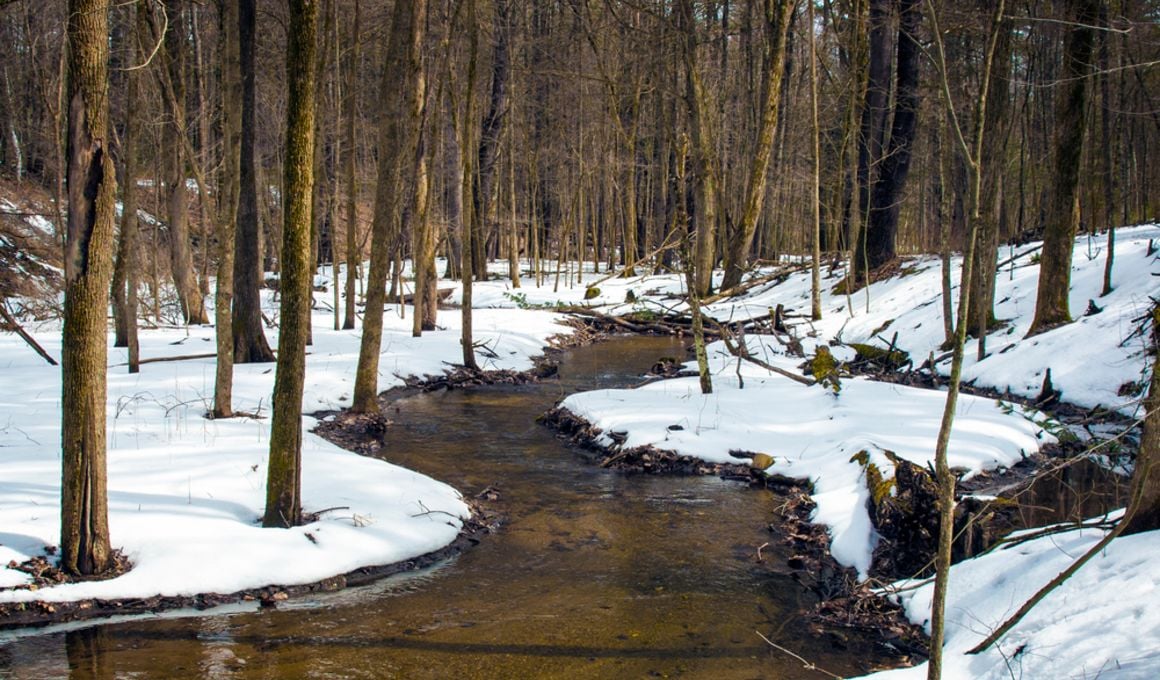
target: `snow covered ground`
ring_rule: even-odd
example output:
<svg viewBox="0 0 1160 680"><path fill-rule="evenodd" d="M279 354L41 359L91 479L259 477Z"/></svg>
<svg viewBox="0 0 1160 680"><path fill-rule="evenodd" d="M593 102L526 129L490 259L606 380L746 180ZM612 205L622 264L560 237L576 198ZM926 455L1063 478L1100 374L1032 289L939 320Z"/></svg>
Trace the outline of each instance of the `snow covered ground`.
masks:
<svg viewBox="0 0 1160 680"><path fill-rule="evenodd" d="M888 477L892 471L884 449L924 466L932 459L944 394L858 379L845 379L837 396L821 386L807 387L729 356L720 342L708 346L715 392L702 396L695 377L664 381L633 390L608 390L572 395L562 405L605 432L625 435L624 448L648 444L713 461L730 460L729 451L759 451L775 456L770 472L811 479L815 485L816 521L828 526L836 559L865 573L876 538L866 513L867 492L861 469L850 457L863 449ZM1121 538L990 650L974 658L963 654L1099 537L1095 530L1042 539L963 563L953 569L945 678L1155 678L1160 674L1160 595L1154 567L1156 534ZM1070 303L1076 322L1025 340L1033 312L1038 270L1033 243L1020 249L999 276L996 311L1006 325L988 336L989 357L976 361L976 340L968 343L965 379L1023 396L1036 396L1048 367L1055 387L1071 402L1137 414L1141 388L1151 367L1146 358L1147 334L1136 333L1159 291L1156 256L1147 252L1151 239L1160 239L1156 225L1118 230L1113 293L1101 299L1105 239L1077 240ZM797 325L807 352L826 342L867 342L885 348L897 330L897 344L920 363L943 342L939 261L926 259L908 263L909 272L853 296L853 317L846 297L823 294L823 321ZM1009 465L1051 438L1032 421L1043 417L999 406L992 400L964 397L958 403L949 462L972 473ZM810 283L805 271L781 283L709 307L717 319L746 319L765 315L778 302L800 313L808 313ZM801 361L785 358L781 343L769 337L748 336L751 353L790 371ZM929 618L930 586L906 595L907 614L918 624ZM925 669L886 673L885 677L924 677ZM849 347L836 347L835 356L850 358ZM1085 316L1090 299L1101 311ZM839 271L827 279L827 289L838 280ZM938 370L949 371L949 359Z"/></svg>
<svg viewBox="0 0 1160 680"><path fill-rule="evenodd" d="M1007 680L1015 678L1150 680L1160 676L1160 571L1155 567L1157 532L1116 538L1106 549L1038 604L1011 632L986 651L973 657L966 654L1043 586L1102 538L1103 533L1095 528L1044 537L1002 548L954 566L948 593L948 616L943 678L947 680ZM911 621L928 627L933 586L929 584L903 593L902 600ZM877 673L872 677L882 680L910 680L926 677L926 664L917 667Z"/></svg>
<svg viewBox="0 0 1160 680"><path fill-rule="evenodd" d="M263 511L273 364L238 365L235 370L234 408L263 417L210 420L203 418L213 394L213 358L143 364L140 374L127 374L125 349L110 349L108 410L110 523L113 543L131 558L134 569L117 579L29 590L0 590L0 602L226 593L273 584L286 585L308 583L358 568L400 561L440 548L453 540L468 509L455 489L412 471L347 452L309 433L303 437L303 506L307 512L339 507L309 525L286 530L261 528L258 521ZM23 561L58 543L60 459L60 370L43 362L13 334L0 336L0 565ZM331 330L331 317L323 310L314 315L314 345L308 349L304 412L349 406L360 339L358 332ZM387 313L379 389L401 384L400 375L440 374L460 357L458 313L443 313L445 329L411 338L411 319ZM484 367L528 369L551 335L565 331L548 312L492 308L475 314L476 337L495 353L478 357ZM214 352L212 327L142 330L141 357L147 359ZM59 329L47 327L32 330L51 354L60 358ZM28 582L23 572L1 568L0 589ZM304 430L314 427L314 419L303 417Z"/></svg>
<svg viewBox="0 0 1160 680"><path fill-rule="evenodd" d="M304 435L304 509L346 506L307 526L288 530L260 529L269 427L266 419L205 420L214 375L212 358L146 364L138 376L125 373L123 349L110 351L109 403L110 501L113 542L133 559L134 570L112 581L30 590L1 590L0 601L132 597L217 592L313 581L362 566L396 561L441 547L453 539L459 526L444 513L460 517L468 510L455 490L421 475L337 449L313 435ZM715 394L702 397L693 378L661 381L636 390L602 391L571 396L564 405L607 432L625 432L628 446L649 444L713 460L727 460L731 450L762 451L775 457L771 471L812 479L819 520L830 528L836 558L864 573L875 537L866 515L862 467L849 459L862 449L888 475L887 450L924 465L931 457L944 395L847 377L836 395L822 386L806 387L728 356L721 345L710 346ZM976 658L960 654L1094 539L1089 532L1031 542L961 564L954 569L947 677L1154 677L1160 673L1160 598L1147 553L1153 535L1120 539L992 650ZM1028 397L1038 392L1046 367L1067 401L1134 413L1147 367L1137 322L1160 290L1154 257L1146 254L1149 239L1160 239L1160 226L1119 230L1114 293L1100 299L1104 240L1077 241L1071 304L1077 322L1026 341L1038 276L1031 244L1017 250L998 278L997 313L1008 324L990 335L986 360L976 362L974 341L967 347L966 379ZM2 335L0 347L0 564L27 559L58 541L60 369L48 367L14 336ZM525 369L553 334L567 331L544 305L591 304L611 313L681 310L682 276L664 275L605 279L606 273L552 272L538 288L527 275L517 291L502 277L475 286L475 330L490 351L478 355L483 367ZM851 299L828 292L842 272L827 275L822 322L796 323L807 352L836 340L884 345L897 333L897 344L920 363L942 343L939 263L925 259L908 262L907 275L871 286ZM971 472L1009 465L1051 439L1035 422L988 399L963 398L958 408L950 462ZM440 329L413 340L408 316L387 315L379 388L400 384L399 375L439 374L460 357L458 313L440 313ZM307 364L305 412L349 405L360 333L332 330L329 311L318 309ZM712 305L708 311L721 320L763 316L778 302L799 313L808 311L808 272ZM213 352L213 328L143 330L143 358ZM242 365L235 370L235 409L268 415L273 365ZM772 337L748 336L751 353L788 370L798 370ZM930 597L920 588L904 601L913 620L923 622ZM31 328L51 353L59 356L58 328ZM0 588L26 582L23 574L3 568ZM1090 299L1102 310L1084 317ZM850 358L849 348L834 347L838 358Z"/></svg>

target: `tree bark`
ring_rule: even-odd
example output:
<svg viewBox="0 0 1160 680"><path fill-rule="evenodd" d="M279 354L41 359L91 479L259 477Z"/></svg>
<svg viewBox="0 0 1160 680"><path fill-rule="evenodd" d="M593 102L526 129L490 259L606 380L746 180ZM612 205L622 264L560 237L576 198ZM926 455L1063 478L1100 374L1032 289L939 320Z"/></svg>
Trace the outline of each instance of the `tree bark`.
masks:
<svg viewBox="0 0 1160 680"><path fill-rule="evenodd" d="M137 151L139 128L137 119L138 93L141 75L139 69L126 74L124 130L121 142L121 154L123 159L122 216L112 283L112 300L115 334L114 346L128 348L128 372L133 373L139 372L139 348L137 322L137 294L139 234L136 179L138 174ZM143 57L140 41L142 23L139 8L133 10L134 19L129 39L133 47L130 51L138 61Z"/></svg>
<svg viewBox="0 0 1160 680"><path fill-rule="evenodd" d="M1151 316L1152 336L1152 372L1148 394L1143 403L1144 413L1143 429L1132 482L1132 498L1139 498L1139 505L1133 516L1129 518L1125 533L1129 534L1160 529L1160 372L1156 368L1160 359L1160 305L1153 307Z"/></svg>
<svg viewBox="0 0 1160 680"><path fill-rule="evenodd" d="M61 569L70 574L97 575L109 569L113 563L107 512L106 440L107 304L111 274L115 211L115 170L108 148L108 14L110 7L108 0L70 0L68 7L68 117L67 140L68 212L64 251L65 285L62 360L62 408Z"/></svg>
<svg viewBox="0 0 1160 680"><path fill-rule="evenodd" d="M721 288L725 290L739 285L746 266L747 255L751 246L767 189L766 182L774 135L778 127L788 28L796 4L795 0L764 0L765 28L768 46L765 58L762 89L765 95L760 127L748 179L744 209L740 223L730 238L725 255L725 270Z"/></svg>
<svg viewBox="0 0 1160 680"><path fill-rule="evenodd" d="M693 225L695 233L695 243L692 255L696 293L700 298L709 295L712 287L712 273L715 260L715 240L717 217L717 191L715 162L708 120L708 105L704 88L697 66L697 46L698 38L692 0L681 0L678 7L678 17L683 33L682 57L685 75L685 102L688 109L693 151L694 197L695 211Z"/></svg>
<svg viewBox="0 0 1160 680"><path fill-rule="evenodd" d="M316 72L315 63L318 10L318 0L290 0L289 29L286 66L289 86L283 194L284 212L281 278L281 302L277 368L274 386L265 514L262 524L266 527L287 527L301 524L301 410L305 363L305 352L312 295L311 230Z"/></svg>
<svg viewBox="0 0 1160 680"><path fill-rule="evenodd" d="M902 197L910 169L913 143L917 127L919 68L922 51L917 41L922 12L919 0L899 0L899 27L897 43L896 74L894 106L889 142L871 182L870 204L864 238L859 242L864 251L855 260L869 272L896 259L899 215Z"/></svg>
<svg viewBox="0 0 1160 680"><path fill-rule="evenodd" d="M487 258L485 248L490 221L500 143L506 121L508 108L508 83L510 76L511 11L508 0L496 0L494 5L495 33L491 86L488 109L482 122L473 195L475 220L473 221L475 232L472 236L474 274L476 279L487 280Z"/></svg>
<svg viewBox="0 0 1160 680"><path fill-rule="evenodd" d="M1096 0L1067 0L1069 25L1056 101L1055 160L1052 176L1051 203L1046 225L1037 291L1035 315L1028 336L1034 335L1070 321L1069 300L1072 254L1079 218L1079 195L1077 190L1082 149L1087 128L1085 112L1088 94L1088 70L1093 50L1100 2Z"/></svg>
<svg viewBox="0 0 1160 680"><path fill-rule="evenodd" d="M356 81L359 60L360 16L359 0L354 0L353 17L350 40L350 50L346 71L345 107L346 111L345 124L346 149L345 168L345 180L347 193L346 212L346 273L344 289L345 296L343 329L354 329L356 325L355 290L356 277L362 255L359 247L357 210L358 188L356 173L357 140L356 135L357 101L358 85Z"/></svg>
<svg viewBox="0 0 1160 680"><path fill-rule="evenodd" d="M224 418L232 416L232 383L234 367L234 338L232 312L234 288L234 273L235 239L239 197L242 96L241 71L238 37L239 0L225 0L221 23L222 39L222 146L223 166L218 185L220 189L217 243L218 251L217 277L215 295L216 365L213 417Z"/></svg>
<svg viewBox="0 0 1160 680"><path fill-rule="evenodd" d="M986 352L986 333L995 320L994 309L994 297L1000 226L1005 205L1004 183L1006 160L1006 144L1010 130L1006 126L1010 113L1009 85L1011 66L1011 23L1005 19L999 29L992 66L993 72L989 78L990 90L986 95L988 120L984 123L988 133L981 150L982 156L984 186L980 195L989 203L980 207L979 241L976 252L976 261L973 267L970 319L972 327L967 330L978 338L978 359L982 359Z"/></svg>
<svg viewBox="0 0 1160 680"><path fill-rule="evenodd" d="M378 147L380 165L372 227L372 245L367 287L367 303L352 405L352 410L358 413L377 413L378 367L382 336L382 323L392 243L399 237L402 208L400 197L404 168L414 157L417 130L413 116L418 111L422 85L420 55L426 0L416 0L410 3L397 3L392 16L389 45L386 59L382 92L384 113Z"/></svg>
<svg viewBox="0 0 1160 680"><path fill-rule="evenodd" d="M167 150L166 178L167 208L171 271L185 323L192 325L209 323L204 301L199 287L194 266L189 224L188 205L187 164L194 162L186 152L187 117L185 109L184 39L183 25L180 19L180 0L170 0L166 9L169 19L163 38L164 45L160 53L162 66L158 73L162 95L170 120L164 128L163 143Z"/></svg>
<svg viewBox="0 0 1160 680"><path fill-rule="evenodd" d="M255 363L272 362L275 358L263 331L260 298L262 262L260 250L260 232L256 148L256 0L240 0L238 26L239 55L241 65L242 95L239 181L239 201L236 225L232 322L234 337L234 358L237 363Z"/></svg>

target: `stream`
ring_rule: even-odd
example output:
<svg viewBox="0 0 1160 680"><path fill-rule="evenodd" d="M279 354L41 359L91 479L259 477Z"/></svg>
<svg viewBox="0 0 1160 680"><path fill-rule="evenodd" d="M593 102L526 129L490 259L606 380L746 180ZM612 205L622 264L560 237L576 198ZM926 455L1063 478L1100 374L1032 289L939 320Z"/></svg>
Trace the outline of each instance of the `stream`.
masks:
<svg viewBox="0 0 1160 680"><path fill-rule="evenodd" d="M390 577L367 586L280 603L274 610L241 605L110 622L83 623L0 640L0 678L352 678L625 678L632 677L763 678L826 678L763 642L757 632L836 675L854 675L891 662L886 648L849 632L818 637L810 633L798 611L816 600L783 569L787 554L768 530L777 496L718 478L628 475L592 466L534 419L574 391L635 384L658 357L684 355L683 345L671 338L625 337L563 353L559 378L522 386L497 386L420 394L392 403L392 426L380 456L450 483L470 496L491 485L501 494L489 507L504 518L499 529L470 550L428 569ZM763 564L756 561L757 548L765 543Z"/></svg>

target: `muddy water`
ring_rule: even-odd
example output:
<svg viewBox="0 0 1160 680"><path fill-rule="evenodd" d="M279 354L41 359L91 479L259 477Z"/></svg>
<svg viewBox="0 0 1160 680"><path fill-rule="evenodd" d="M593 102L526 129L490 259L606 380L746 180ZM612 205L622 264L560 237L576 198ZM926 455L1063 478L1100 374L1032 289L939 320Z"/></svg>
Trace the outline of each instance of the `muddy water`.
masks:
<svg viewBox="0 0 1160 680"><path fill-rule="evenodd" d="M765 644L757 631L833 673L851 676L886 661L881 649L867 639L811 636L796 612L813 599L790 578L775 573L786 557L774 546L764 548L766 565L755 562L758 546L773 539L764 529L772 514L774 495L714 478L627 476L588 465L533 420L562 396L581 389L630 384L660 356L681 356L683 347L668 338L628 338L569 352L563 359L560 379L532 386L491 388L424 395L398 402L384 458L443 479L470 494L492 485L502 494L494 506L506 519L501 529L473 549L434 568L329 595L283 603L275 610L237 609L100 625L27 637L0 644L0 678L528 678L594 678L677 677L704 678L825 678Z"/></svg>

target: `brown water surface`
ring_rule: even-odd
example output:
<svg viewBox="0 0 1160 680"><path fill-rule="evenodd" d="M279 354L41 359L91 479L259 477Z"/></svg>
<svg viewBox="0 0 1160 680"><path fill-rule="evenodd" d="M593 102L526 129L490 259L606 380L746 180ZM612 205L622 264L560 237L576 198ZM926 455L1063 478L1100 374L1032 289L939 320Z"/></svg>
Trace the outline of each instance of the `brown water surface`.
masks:
<svg viewBox="0 0 1160 680"><path fill-rule="evenodd" d="M0 639L0 678L590 678L686 677L691 678L826 678L762 641L757 631L832 673L853 676L888 660L884 650L869 639L811 636L797 612L814 600L793 579L775 572L786 558L765 527L773 515L774 495L715 478L628 476L589 465L534 420L564 395L584 389L631 384L660 356L683 356L684 347L673 339L632 337L566 352L559 379L528 386L509 386L426 394L398 402L383 458L443 479L470 495L489 485L499 488L502 497L493 506L506 518L500 530L466 553L430 569L323 596L280 603L277 609L231 608L101 624ZM756 563L757 548L768 541L764 564Z"/></svg>

